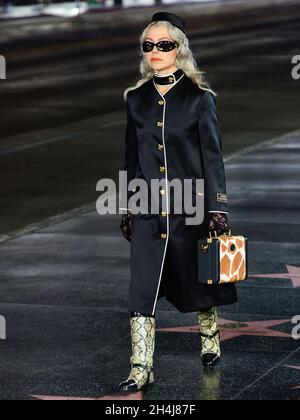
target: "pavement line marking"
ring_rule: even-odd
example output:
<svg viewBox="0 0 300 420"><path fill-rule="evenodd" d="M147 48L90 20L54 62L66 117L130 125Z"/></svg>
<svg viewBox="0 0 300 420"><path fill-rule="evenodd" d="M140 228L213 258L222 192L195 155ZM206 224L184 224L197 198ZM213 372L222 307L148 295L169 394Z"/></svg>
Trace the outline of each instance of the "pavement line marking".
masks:
<svg viewBox="0 0 300 420"><path fill-rule="evenodd" d="M5 151L0 152L0 156L3 156L12 154L21 151L27 150L35 147L42 146L46 144L49 144L57 142L62 140L69 139L73 136L68 134L69 135L60 136L43 140L39 141L29 144L5 150Z"/></svg>
<svg viewBox="0 0 300 420"><path fill-rule="evenodd" d="M96 208L96 203L92 202L94 203L81 206L71 210L45 219L40 222L28 225L23 228L18 229L13 231L6 234L0 235L0 244L16 238L26 234L33 233L39 230L66 220L71 218L76 215L88 213L89 212ZM264 147L271 144L278 142L283 141L291 137L300 136L300 130L296 130L285 134L249 147L247 147L224 158L224 162L227 162L246 154Z"/></svg>
<svg viewBox="0 0 300 420"><path fill-rule="evenodd" d="M249 146L244 148L239 151L235 152L224 158L224 162L228 162L234 159L251 152L272 144L275 143L286 140L290 139L292 137L300 136L300 130L296 130L282 135L278 137L273 138L252 146Z"/></svg>
<svg viewBox="0 0 300 420"><path fill-rule="evenodd" d="M38 231L42 229L61 222L70 219L74 216L87 213L91 211L96 207L94 201L93 203L81 206L73 209L45 219L40 222L35 223L31 224L19 229L10 232L6 234L0 235L0 244L24 235Z"/></svg>
<svg viewBox="0 0 300 420"><path fill-rule="evenodd" d="M101 128L106 128L121 124L126 123L126 121L123 117L123 119L117 121L113 121L109 123L105 123L101 124Z"/></svg>
<svg viewBox="0 0 300 420"><path fill-rule="evenodd" d="M300 350L299 346L298 348L290 353L289 354L287 357L285 357L262 375L257 379L242 390L233 397L232 396L231 400L237 399L236 398L248 390L254 385L258 383L261 379L265 377L270 373L281 365L283 364L290 358L300 351Z"/></svg>
<svg viewBox="0 0 300 420"><path fill-rule="evenodd" d="M63 135L56 137L50 138L43 140L38 141L17 147L9 148L6 150L1 151L1 148L0 151L0 156L4 156L13 154L22 151L37 147L42 146L64 140L71 139L76 134L69 134L67 135ZM101 128L107 128L123 124L125 124L126 120L124 118L119 120L113 121L106 123L101 124ZM107 114L106 118L107 117L111 116L113 119L116 114L119 114L119 112L113 112L115 113Z"/></svg>

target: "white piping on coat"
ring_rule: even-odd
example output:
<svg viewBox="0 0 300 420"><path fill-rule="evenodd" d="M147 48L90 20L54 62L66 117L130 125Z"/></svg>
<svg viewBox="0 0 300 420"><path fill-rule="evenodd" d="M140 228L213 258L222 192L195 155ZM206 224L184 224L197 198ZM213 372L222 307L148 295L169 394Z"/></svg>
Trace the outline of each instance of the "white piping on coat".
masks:
<svg viewBox="0 0 300 420"><path fill-rule="evenodd" d="M165 173L166 187L165 185L166 190L167 224L167 236L166 241L163 258L160 273L159 280L157 288L155 300L152 313L153 317L155 315L155 311L158 297L159 289L161 281L164 265L164 264L167 248L169 237L169 198L168 194L169 190L168 185L168 172L167 163L166 148L164 135L165 121L166 100L164 96L170 90L174 87L185 74L183 74L165 93L164 95L160 92L155 83L153 78L153 83L156 89L162 98L164 102L163 117L163 122L162 139L164 147L164 151Z"/></svg>

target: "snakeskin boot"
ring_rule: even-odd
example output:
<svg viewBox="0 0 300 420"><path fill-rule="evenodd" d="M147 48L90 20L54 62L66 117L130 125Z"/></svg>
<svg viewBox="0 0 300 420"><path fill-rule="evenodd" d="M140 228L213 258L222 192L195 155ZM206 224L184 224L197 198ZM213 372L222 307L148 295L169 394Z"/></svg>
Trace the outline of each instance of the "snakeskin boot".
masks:
<svg viewBox="0 0 300 420"><path fill-rule="evenodd" d="M130 364L131 370L129 376L126 381L120 383L119 386L120 391L133 392L144 390L154 384L153 359L155 344L155 316L145 316L139 313L132 313L130 320L131 332L132 354L130 360Z"/></svg>
<svg viewBox="0 0 300 420"><path fill-rule="evenodd" d="M218 327L217 318L217 311L216 307L212 307L209 311L198 312L198 318L199 330L201 338L201 353L202 361L204 366L215 366L219 363L221 354L220 341L220 332Z"/></svg>

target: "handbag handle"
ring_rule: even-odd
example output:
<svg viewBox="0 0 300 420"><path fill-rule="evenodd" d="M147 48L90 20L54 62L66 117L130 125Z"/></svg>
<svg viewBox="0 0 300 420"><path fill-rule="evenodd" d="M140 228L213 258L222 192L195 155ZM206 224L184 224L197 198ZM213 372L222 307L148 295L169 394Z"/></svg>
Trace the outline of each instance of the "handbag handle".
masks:
<svg viewBox="0 0 300 420"><path fill-rule="evenodd" d="M229 229L227 233L223 233L222 235L229 236L231 236L231 229ZM214 232L214 237L216 238L218 237L217 232L216 230L212 231ZM212 234L210 230L209 233L209 238L212 239Z"/></svg>

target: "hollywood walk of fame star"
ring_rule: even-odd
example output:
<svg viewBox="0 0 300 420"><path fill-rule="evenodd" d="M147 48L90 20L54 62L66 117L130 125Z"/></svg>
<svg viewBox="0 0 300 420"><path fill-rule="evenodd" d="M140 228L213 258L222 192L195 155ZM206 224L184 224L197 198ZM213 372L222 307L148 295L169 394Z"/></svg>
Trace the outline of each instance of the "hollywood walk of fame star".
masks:
<svg viewBox="0 0 300 420"><path fill-rule="evenodd" d="M300 370L300 366L286 365L286 367L293 369L295 369ZM293 388L294 389L300 389L300 385Z"/></svg>
<svg viewBox="0 0 300 420"><path fill-rule="evenodd" d="M254 321L242 323L239 323L235 321L219 318L218 321L220 326L221 332L221 342L226 341L236 337L243 336L255 336L272 337L276 337L291 338L291 334L289 334L279 331L271 329L269 328L281 325L292 321L290 319L276 320ZM194 333L198 333L199 329L198 325L194 326L173 327L161 328L157 328L157 331L186 333L189 332Z"/></svg>
<svg viewBox="0 0 300 420"><path fill-rule="evenodd" d="M299 288L300 286L300 267L293 266L289 265L285 265L288 271L288 273L277 273L265 274L249 275L249 277L258 278L281 279L290 279L292 282L294 288Z"/></svg>
<svg viewBox="0 0 300 420"><path fill-rule="evenodd" d="M239 336L253 336L276 337L291 338L291 335L280 331L269 329L272 327L279 326L291 321L290 319L276 320L254 321L242 323L230 320L219 318L218 320L221 331L221 342L226 341ZM34 399L41 400L72 400L70 401L84 400L143 400L143 392L138 392L136 393L121 393L111 394L96 398L77 397L40 395L31 395ZM167 332L192 333L198 333L200 327L192 325L192 326L157 328L157 331Z"/></svg>
<svg viewBox="0 0 300 420"><path fill-rule="evenodd" d="M31 395L31 397L37 400L41 400L50 401L54 400L60 401L64 400L75 401L88 401L109 400L143 400L143 393L144 392L141 391L134 393L122 393L110 394L105 396L92 398L84 397L61 396L39 395Z"/></svg>

